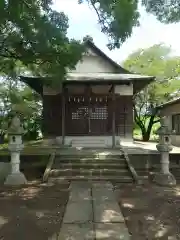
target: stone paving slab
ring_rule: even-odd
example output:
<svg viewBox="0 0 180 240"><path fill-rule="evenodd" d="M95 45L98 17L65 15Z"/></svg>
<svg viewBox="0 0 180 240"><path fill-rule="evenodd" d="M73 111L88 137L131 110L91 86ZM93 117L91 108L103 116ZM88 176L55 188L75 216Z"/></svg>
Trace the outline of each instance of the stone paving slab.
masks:
<svg viewBox="0 0 180 240"><path fill-rule="evenodd" d="M99 182L94 181L92 184L92 188L95 189L103 188L104 189L105 188L111 190L113 189L113 186L110 182L106 181L97 181Z"/></svg>
<svg viewBox="0 0 180 240"><path fill-rule="evenodd" d="M69 202L74 202L87 201L92 200L91 194L91 190L90 188L84 189L86 188L78 188L76 187L72 189L69 196Z"/></svg>
<svg viewBox="0 0 180 240"><path fill-rule="evenodd" d="M124 222L124 218L121 211L120 212L120 208L117 202L113 201L95 201L93 202L94 214L94 221L98 223L113 222L120 222L118 223Z"/></svg>
<svg viewBox="0 0 180 240"><path fill-rule="evenodd" d="M63 221L63 223L85 223L89 222L93 220L93 216L92 203L91 201L83 201L79 202L68 202L68 204L65 213Z"/></svg>
<svg viewBox="0 0 180 240"><path fill-rule="evenodd" d="M62 225L62 229L59 236L58 236L57 240L94 240L95 238L95 234L93 230L93 224L91 223L87 223L89 224L64 224Z"/></svg>
<svg viewBox="0 0 180 240"><path fill-rule="evenodd" d="M75 188L82 189L82 188L85 189L91 189L92 185L90 182L86 181L75 181L71 182L70 186L70 190Z"/></svg>
<svg viewBox="0 0 180 240"><path fill-rule="evenodd" d="M84 182L72 182L70 188L70 197L67 206L62 226L58 240L98 240L122 240L129 240L130 238L124 219L119 206L116 200L112 184L108 182L94 182L90 183ZM93 198L92 198L91 194L92 192Z"/></svg>
<svg viewBox="0 0 180 240"><path fill-rule="evenodd" d="M114 190L104 188L100 188L94 189L93 187L92 192L92 194L93 200L102 201L108 200L111 201L116 201L115 195L113 191Z"/></svg>
<svg viewBox="0 0 180 240"><path fill-rule="evenodd" d="M96 238L94 239L99 240L129 240L131 239L128 231L127 228L124 223L96 223L95 226L95 230Z"/></svg>

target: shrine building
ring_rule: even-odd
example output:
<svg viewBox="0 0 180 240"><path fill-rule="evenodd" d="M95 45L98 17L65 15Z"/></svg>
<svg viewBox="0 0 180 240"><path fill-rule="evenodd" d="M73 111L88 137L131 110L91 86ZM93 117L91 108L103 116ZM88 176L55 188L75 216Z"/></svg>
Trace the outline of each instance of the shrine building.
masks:
<svg viewBox="0 0 180 240"><path fill-rule="evenodd" d="M133 95L137 93L154 80L154 77L141 75L132 73L122 67L111 59L96 46L91 41L87 41L87 51L82 55L82 60L77 63L75 70L70 71L67 75L66 80L62 82L61 87L54 89L43 85L43 81L38 77L33 77L21 76L20 79L27 84L42 96L43 104L43 117L42 130L44 138L53 139L60 144L72 146L93 147L114 147L122 141L133 141Z"/></svg>

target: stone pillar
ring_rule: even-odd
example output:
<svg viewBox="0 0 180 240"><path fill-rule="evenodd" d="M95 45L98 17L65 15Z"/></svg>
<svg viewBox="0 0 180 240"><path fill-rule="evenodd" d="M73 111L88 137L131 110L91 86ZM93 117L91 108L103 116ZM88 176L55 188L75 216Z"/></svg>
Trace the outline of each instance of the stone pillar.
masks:
<svg viewBox="0 0 180 240"><path fill-rule="evenodd" d="M24 132L23 127L22 129L21 124L19 119L16 115L12 120L11 126L10 127L8 131L9 139L9 143L8 148L10 152L11 156L11 171L9 175L8 175L4 184L7 185L17 185L26 184L27 182L27 181L23 173L20 172L20 152L23 150L24 146L22 143L22 136Z"/></svg>
<svg viewBox="0 0 180 240"><path fill-rule="evenodd" d="M176 180L174 176L170 173L169 168L169 152L172 151L172 148L170 136L172 133L173 132L168 129L168 127L166 116L161 119L161 126L157 132L159 135L159 142L156 147L157 147L157 149L160 153L161 157L160 161L161 165L161 168L160 173L155 174L153 181L158 184L164 186L172 186L176 184Z"/></svg>

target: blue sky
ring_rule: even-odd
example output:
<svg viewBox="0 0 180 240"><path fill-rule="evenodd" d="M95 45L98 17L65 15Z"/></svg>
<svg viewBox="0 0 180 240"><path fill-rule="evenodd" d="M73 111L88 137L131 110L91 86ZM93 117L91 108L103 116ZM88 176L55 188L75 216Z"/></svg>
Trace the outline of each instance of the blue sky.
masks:
<svg viewBox="0 0 180 240"><path fill-rule="evenodd" d="M93 38L96 45L100 48L113 59L119 63L126 59L128 55L140 48L146 48L152 46L153 44L164 43L172 48L174 55L180 55L180 23L166 25L159 22L153 15L147 14L142 7L141 10L140 26L133 29L133 33L131 37L123 44L119 50L109 51L106 46L107 42L108 42L106 37L102 32L101 34L100 28L97 22L97 17L94 11L87 4L83 4L79 5L77 0L54 0L53 8L59 11L63 11L68 15L69 19L69 24L70 26L68 32L69 37L78 39L82 39L86 35L91 35Z"/></svg>

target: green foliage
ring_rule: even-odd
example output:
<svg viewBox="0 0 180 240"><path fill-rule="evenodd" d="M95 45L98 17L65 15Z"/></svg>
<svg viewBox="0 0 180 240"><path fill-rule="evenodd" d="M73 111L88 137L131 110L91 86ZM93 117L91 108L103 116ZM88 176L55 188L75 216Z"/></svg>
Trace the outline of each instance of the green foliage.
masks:
<svg viewBox="0 0 180 240"><path fill-rule="evenodd" d="M146 99L145 103L146 102L150 103L153 107L173 98L176 91L180 89L180 82L177 78L179 77L180 73L180 57L170 57L171 49L165 46L161 45L155 45L147 49L142 49L137 51L128 57L124 64L125 68L126 68L133 72L147 75L156 76L156 81L152 83L145 90L136 96L142 100L142 99Z"/></svg>
<svg viewBox="0 0 180 240"><path fill-rule="evenodd" d="M142 91L135 96L134 113L136 123L140 128L142 132L142 136L145 141L149 139L153 124L154 124L158 121L156 118L156 106L167 101L171 100L180 94L180 82L179 78L180 74L180 57L174 57L170 56L171 49L165 46L161 45L155 45L147 49L140 49L128 57L123 66L133 72L147 75L151 75L156 76L156 80L150 84Z"/></svg>
<svg viewBox="0 0 180 240"><path fill-rule="evenodd" d="M52 0L0 0L0 60L1 72L9 75L9 72L14 71L17 67L17 62L21 67L25 67L26 71L31 71L38 75L51 76L55 79L63 79L64 75L66 72L67 68L72 69L80 58L83 48L79 42L74 40L70 40L66 37L68 25L68 20L64 13L59 13L50 9L52 2Z"/></svg>
<svg viewBox="0 0 180 240"><path fill-rule="evenodd" d="M138 7L139 3L145 7L146 11L155 15L157 19L164 23L172 23L180 21L180 0L144 0L140 1L136 0L78 0L79 3L87 2L89 4L93 7L98 17L102 32L106 34L109 38L109 42L108 46L110 49L115 48L119 48L123 42L126 42L127 38L131 36L133 27L138 26L139 24L139 17L140 15Z"/></svg>
<svg viewBox="0 0 180 240"><path fill-rule="evenodd" d="M158 19L159 20L164 23L171 23L178 22L180 19L180 1L178 0L143 0L142 3L145 7L147 11L155 15Z"/></svg>
<svg viewBox="0 0 180 240"><path fill-rule="evenodd" d="M94 38L89 35L86 35L83 39L84 43L85 42L89 41L94 42L93 39Z"/></svg>
<svg viewBox="0 0 180 240"><path fill-rule="evenodd" d="M20 115L24 125L25 133L24 138L30 140L37 138L41 130L42 105L41 100L39 95L35 93L28 87L15 81L10 78L1 80L0 88L0 132L1 144L4 140L6 135L6 131L10 123L11 119L12 112L16 112L19 116Z"/></svg>
<svg viewBox="0 0 180 240"><path fill-rule="evenodd" d="M131 35L133 27L138 25L139 12L138 11L138 0L84 0L79 0L79 3L88 2L94 9L98 17L99 23L101 27L102 32L106 34L109 38L109 42L108 47L111 49L117 47L119 48L122 43Z"/></svg>

